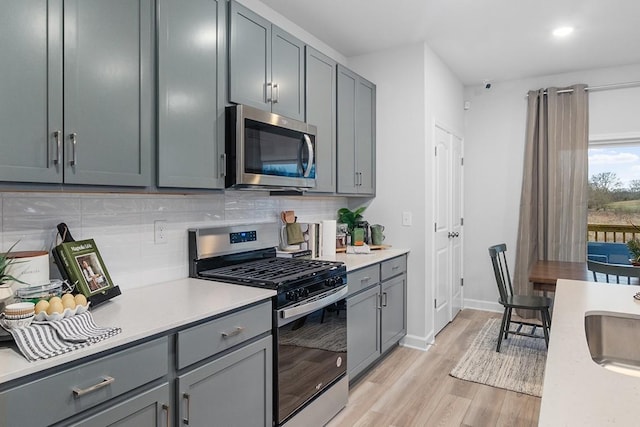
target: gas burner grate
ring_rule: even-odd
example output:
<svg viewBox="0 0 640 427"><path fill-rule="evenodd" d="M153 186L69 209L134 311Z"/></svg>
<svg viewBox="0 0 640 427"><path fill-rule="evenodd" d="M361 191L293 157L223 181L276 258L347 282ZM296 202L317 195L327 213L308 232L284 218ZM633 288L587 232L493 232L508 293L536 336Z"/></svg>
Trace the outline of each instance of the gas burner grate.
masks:
<svg viewBox="0 0 640 427"><path fill-rule="evenodd" d="M336 268L343 264L327 261L300 259L271 258L207 270L200 273L202 276L227 281L241 283L257 284L276 287L281 283L296 280L330 270Z"/></svg>

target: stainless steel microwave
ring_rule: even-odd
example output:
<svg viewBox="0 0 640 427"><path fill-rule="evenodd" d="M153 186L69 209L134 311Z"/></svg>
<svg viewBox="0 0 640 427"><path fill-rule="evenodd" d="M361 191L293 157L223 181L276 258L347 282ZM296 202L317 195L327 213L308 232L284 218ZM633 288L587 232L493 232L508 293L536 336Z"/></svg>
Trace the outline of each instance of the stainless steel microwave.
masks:
<svg viewBox="0 0 640 427"><path fill-rule="evenodd" d="M248 188L288 188L303 189L316 187L316 162L315 151L316 127L312 125L251 107L244 105L226 107L226 174L225 187Z"/></svg>

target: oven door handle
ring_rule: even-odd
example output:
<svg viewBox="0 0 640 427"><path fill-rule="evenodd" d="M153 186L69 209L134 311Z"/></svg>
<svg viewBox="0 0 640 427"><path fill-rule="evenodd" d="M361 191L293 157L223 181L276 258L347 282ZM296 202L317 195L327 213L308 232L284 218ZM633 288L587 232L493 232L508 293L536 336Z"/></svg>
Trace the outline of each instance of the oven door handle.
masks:
<svg viewBox="0 0 640 427"><path fill-rule="evenodd" d="M344 298L348 293L348 286L343 286L343 287L324 297L316 299L304 304L299 305L286 309L280 310L280 318L287 319L296 316L312 313L318 309L327 306Z"/></svg>

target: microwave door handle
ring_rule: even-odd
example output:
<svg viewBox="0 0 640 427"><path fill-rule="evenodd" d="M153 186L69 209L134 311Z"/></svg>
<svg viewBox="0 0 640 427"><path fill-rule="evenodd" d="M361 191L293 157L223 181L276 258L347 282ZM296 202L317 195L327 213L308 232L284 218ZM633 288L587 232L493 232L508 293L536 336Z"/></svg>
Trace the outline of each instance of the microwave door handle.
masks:
<svg viewBox="0 0 640 427"><path fill-rule="evenodd" d="M309 136L310 135L304 134L303 136L306 144L309 156L307 168L306 169L303 176L306 178L308 178L312 170L312 169L314 162L314 150L313 145Z"/></svg>

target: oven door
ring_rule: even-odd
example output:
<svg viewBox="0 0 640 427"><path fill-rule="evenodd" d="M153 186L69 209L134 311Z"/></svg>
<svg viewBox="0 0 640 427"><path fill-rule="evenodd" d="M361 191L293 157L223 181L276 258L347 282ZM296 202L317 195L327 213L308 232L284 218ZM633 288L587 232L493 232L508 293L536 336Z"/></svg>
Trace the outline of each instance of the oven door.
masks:
<svg viewBox="0 0 640 427"><path fill-rule="evenodd" d="M277 425L281 425L346 374L347 360L347 315L345 298L348 292L347 286L342 286L331 291L289 307L276 311L277 321L277 373L276 406Z"/></svg>

